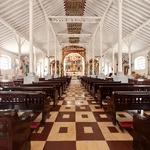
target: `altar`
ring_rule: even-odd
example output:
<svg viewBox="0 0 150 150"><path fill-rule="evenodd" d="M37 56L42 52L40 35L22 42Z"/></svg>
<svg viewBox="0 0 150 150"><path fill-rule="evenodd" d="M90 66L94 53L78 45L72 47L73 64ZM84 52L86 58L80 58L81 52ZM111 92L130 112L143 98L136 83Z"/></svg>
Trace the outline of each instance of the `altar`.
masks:
<svg viewBox="0 0 150 150"><path fill-rule="evenodd" d="M71 53L65 57L64 62L64 71L65 75L74 76L82 76L84 73L84 58L80 55L77 53Z"/></svg>

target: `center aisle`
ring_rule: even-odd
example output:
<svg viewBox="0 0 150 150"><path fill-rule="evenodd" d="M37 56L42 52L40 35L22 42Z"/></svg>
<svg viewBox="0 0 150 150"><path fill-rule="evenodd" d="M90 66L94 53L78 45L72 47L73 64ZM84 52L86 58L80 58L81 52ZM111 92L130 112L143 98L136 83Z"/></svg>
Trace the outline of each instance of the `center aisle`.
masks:
<svg viewBox="0 0 150 150"><path fill-rule="evenodd" d="M132 138L127 131L122 132L118 127L113 125L111 121L107 116L103 109L102 110L99 106L85 89L80 84L79 80L72 80L70 85L63 96L62 100L59 101L58 105L55 110L51 112L44 128L41 127L37 132L33 134L32 139L32 146L31 150L132 150Z"/></svg>

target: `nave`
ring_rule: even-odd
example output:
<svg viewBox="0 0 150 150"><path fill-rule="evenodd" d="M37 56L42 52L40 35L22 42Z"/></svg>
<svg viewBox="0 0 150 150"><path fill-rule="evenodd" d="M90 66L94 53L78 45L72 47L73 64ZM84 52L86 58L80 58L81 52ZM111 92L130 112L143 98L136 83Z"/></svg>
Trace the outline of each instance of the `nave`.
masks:
<svg viewBox="0 0 150 150"><path fill-rule="evenodd" d="M72 80L70 84L65 93L59 101L58 106L54 110L50 112L49 116L46 120L45 128L41 127L36 131L32 134L31 141L31 150L71 150L132 150L132 142L133 138L125 129L123 133L118 126L119 125L114 126L111 120L106 113L103 108L100 108L100 106L81 84L79 80ZM121 112L116 115L124 118L126 114L123 112ZM37 117L36 121L40 120L40 117Z"/></svg>
<svg viewBox="0 0 150 150"><path fill-rule="evenodd" d="M0 0L0 150L68 150L150 150L150 55L150 0Z"/></svg>

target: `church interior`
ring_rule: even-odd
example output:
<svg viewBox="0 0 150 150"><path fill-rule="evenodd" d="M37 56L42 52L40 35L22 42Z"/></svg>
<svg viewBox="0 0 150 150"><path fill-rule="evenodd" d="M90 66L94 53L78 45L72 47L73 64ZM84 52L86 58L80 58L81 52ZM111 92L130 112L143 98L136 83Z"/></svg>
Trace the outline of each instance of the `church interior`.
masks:
<svg viewBox="0 0 150 150"><path fill-rule="evenodd" d="M150 150L150 46L150 0L14 0L0 0L0 150L104 150Z"/></svg>

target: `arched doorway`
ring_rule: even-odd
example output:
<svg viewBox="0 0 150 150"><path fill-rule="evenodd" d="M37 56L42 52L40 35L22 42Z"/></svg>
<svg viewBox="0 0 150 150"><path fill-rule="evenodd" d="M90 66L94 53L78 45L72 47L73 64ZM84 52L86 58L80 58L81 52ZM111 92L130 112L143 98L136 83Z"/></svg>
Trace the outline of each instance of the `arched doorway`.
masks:
<svg viewBox="0 0 150 150"><path fill-rule="evenodd" d="M74 76L80 76L84 75L85 69L85 63L84 59L80 54L76 53L71 53L67 55L66 55L64 59L64 73L65 75Z"/></svg>

